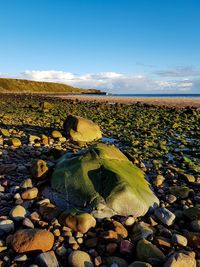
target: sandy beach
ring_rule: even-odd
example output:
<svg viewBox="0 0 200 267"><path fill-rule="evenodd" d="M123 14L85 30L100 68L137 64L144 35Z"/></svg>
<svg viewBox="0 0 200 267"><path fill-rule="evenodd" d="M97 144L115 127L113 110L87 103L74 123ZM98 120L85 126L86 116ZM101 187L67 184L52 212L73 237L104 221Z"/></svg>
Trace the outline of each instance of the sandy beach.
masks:
<svg viewBox="0 0 200 267"><path fill-rule="evenodd" d="M200 98L186 98L182 97L178 98L179 97L173 98L168 98L162 97L164 98L144 97L130 97L110 96L104 96L84 95L64 95L61 94L57 95L48 95L48 96L61 98L64 99L70 99L74 100L76 99L80 101L87 102L102 102L115 103L130 104L139 103L137 102L153 105L175 107L186 107L188 106L193 107L200 108Z"/></svg>

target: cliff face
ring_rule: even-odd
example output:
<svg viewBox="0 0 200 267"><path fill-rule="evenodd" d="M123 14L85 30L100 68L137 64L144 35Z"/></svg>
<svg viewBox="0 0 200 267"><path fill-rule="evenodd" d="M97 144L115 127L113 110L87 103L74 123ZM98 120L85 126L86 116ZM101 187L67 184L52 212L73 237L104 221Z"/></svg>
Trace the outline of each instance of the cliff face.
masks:
<svg viewBox="0 0 200 267"><path fill-rule="evenodd" d="M100 90L92 89L82 89L73 87L69 85L59 83L47 82L41 82L28 80L16 79L4 78L0 78L0 92L5 93L13 93L11 92L20 93L70 93L68 94L75 93L101 93L101 91Z"/></svg>

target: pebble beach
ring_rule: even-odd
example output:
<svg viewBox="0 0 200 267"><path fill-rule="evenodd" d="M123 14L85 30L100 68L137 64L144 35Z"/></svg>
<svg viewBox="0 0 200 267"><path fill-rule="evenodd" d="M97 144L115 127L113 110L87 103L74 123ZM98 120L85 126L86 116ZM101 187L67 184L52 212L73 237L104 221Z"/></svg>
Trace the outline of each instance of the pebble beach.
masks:
<svg viewBox="0 0 200 267"><path fill-rule="evenodd" d="M115 267L191 267L200 266L200 135L200 99L191 98L187 99L173 98L126 98L83 96L16 94L0 94L0 266L22 267L63 267L67 266L76 267L94 266ZM68 153L73 156L100 143L108 146L115 146L142 174L146 183L150 186L152 192L159 201L158 206L150 209L141 216L115 214L111 217L97 218L90 212L70 213L65 214L59 205L42 193L45 186L51 187L51 179L60 158ZM102 138L88 142L77 141L68 135L64 122L69 115L77 116L93 122L98 126L102 134Z"/></svg>

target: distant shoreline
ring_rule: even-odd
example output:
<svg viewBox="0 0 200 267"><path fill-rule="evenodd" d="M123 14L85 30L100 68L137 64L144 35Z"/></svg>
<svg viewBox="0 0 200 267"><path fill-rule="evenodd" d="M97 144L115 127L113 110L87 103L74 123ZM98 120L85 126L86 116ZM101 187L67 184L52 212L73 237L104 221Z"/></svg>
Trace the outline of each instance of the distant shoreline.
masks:
<svg viewBox="0 0 200 267"><path fill-rule="evenodd" d="M196 97L191 98L177 97L134 97L112 96L103 96L97 95L99 96L91 95L68 95L62 94L64 95L58 94L60 95L53 94L55 95L49 95L49 97L54 97L64 99L76 100L76 99L83 102L103 102L114 103L129 104L133 104L138 103L154 105L159 106L180 107L185 107L189 106L191 107L200 108L200 98L194 98Z"/></svg>

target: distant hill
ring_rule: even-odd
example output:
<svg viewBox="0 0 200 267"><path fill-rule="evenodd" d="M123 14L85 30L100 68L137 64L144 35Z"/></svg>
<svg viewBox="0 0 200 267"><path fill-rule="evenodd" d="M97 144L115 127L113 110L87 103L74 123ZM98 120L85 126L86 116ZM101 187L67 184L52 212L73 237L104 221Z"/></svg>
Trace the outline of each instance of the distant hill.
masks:
<svg viewBox="0 0 200 267"><path fill-rule="evenodd" d="M69 85L59 83L47 82L42 82L27 80L20 79L0 78L0 93L51 93L70 93L68 94L75 93L94 93L98 94L99 93L103 93L99 90L95 89L82 89L73 87Z"/></svg>

